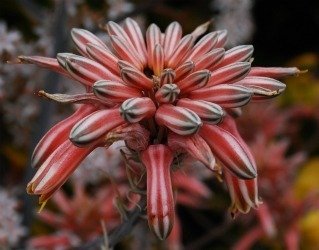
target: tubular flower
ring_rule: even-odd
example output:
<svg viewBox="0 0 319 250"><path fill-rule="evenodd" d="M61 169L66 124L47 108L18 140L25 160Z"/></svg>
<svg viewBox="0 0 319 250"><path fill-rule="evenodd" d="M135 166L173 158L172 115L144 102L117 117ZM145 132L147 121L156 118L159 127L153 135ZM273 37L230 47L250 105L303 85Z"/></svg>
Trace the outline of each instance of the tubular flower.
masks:
<svg viewBox="0 0 319 250"><path fill-rule="evenodd" d="M239 46L227 51L223 48L227 39L227 30L206 33L209 23L199 26L190 34L183 36L181 25L177 22L171 23L163 33L156 24L150 24L144 36L138 24L128 17L121 26L114 22L108 22L106 29L110 39L108 45L88 31L81 29L72 29L72 38L81 56L69 53L59 53L56 59L33 56L19 56L20 63L30 63L53 70L77 81L86 87L86 93L75 95L49 94L41 91L41 95L53 100L66 103L78 103L83 104L74 115L58 124L45 135L36 148L33 157L33 165L39 168L38 172L28 185L28 193L41 195L41 201L46 201L64 182L81 161L96 147L108 146L116 140L124 140L129 148L143 163L147 170L147 192L149 224L160 239L166 238L173 224L174 202L171 189L170 171L181 162L185 153L202 162L211 170L215 170L215 159L222 163L232 177L226 179L237 178L234 185L242 179L255 181L257 175L255 163L246 145L231 131L221 126L228 111L244 106L252 100L260 100L275 97L285 90L285 84L271 78L298 74L298 68L251 68L251 57L254 49L251 45ZM142 135L141 141L131 135L135 130ZM256 194L247 194L252 200ZM253 189L247 188L248 193ZM243 207L241 211L248 210Z"/></svg>

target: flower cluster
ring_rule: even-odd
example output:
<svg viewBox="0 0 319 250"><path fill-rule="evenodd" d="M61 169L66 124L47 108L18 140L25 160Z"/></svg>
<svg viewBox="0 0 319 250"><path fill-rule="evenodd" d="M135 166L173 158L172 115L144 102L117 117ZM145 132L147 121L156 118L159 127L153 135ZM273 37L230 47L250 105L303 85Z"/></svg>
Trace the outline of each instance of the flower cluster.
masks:
<svg viewBox="0 0 319 250"><path fill-rule="evenodd" d="M54 126L41 140L35 149L32 158L32 166L39 169L26 188L30 194L40 195L40 203L45 203L61 186L82 161L97 147L107 147L116 141L123 140L131 153L146 169L147 212L150 228L160 239L164 239L169 235L174 223L174 200L171 176L173 171L181 166L185 155L189 155L201 162L209 169L218 173L222 170L233 201L233 211L248 212L251 207L257 207L259 203L257 191L257 174L256 165L247 145L239 135L232 115L241 107L253 100L262 100L276 97L285 90L285 84L272 78L300 73L297 68L273 68L251 67L251 58L254 47L250 45L238 46L226 51L224 47L227 39L227 30L206 33L209 23L198 26L191 34L183 36L181 25L176 22L171 23L163 33L155 23L149 26L144 36L138 24L128 17L121 26L114 22L108 22L105 28L110 38L106 44L87 30L73 28L71 36L81 56L70 53L59 53L56 59L36 56L19 56L20 63L31 63L52 70L81 83L86 89L85 93L75 95L51 94L40 90L39 95L64 103L77 103L82 104L74 114Z"/></svg>

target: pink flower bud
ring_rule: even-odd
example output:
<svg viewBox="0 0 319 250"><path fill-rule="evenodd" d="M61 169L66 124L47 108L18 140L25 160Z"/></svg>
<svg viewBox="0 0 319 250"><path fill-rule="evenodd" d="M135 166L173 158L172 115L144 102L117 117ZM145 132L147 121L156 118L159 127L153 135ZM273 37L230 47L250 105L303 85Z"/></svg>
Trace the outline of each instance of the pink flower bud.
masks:
<svg viewBox="0 0 319 250"><path fill-rule="evenodd" d="M174 207L174 203L171 180L170 170L173 159L173 154L167 146L161 144L149 146L146 150L141 153L141 159L146 168L147 174L147 211L149 226L159 239L164 240L170 233L173 227L175 214Z"/></svg>

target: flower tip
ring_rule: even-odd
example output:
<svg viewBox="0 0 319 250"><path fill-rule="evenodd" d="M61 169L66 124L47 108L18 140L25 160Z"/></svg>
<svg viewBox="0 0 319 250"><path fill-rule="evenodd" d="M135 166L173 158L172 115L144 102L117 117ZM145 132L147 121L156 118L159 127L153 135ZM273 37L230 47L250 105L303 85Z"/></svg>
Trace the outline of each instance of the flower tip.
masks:
<svg viewBox="0 0 319 250"><path fill-rule="evenodd" d="M161 240L163 241L164 240L168 237L173 227L172 220L169 215L165 215L160 221L158 218L154 219L154 220L150 226L155 235Z"/></svg>
<svg viewBox="0 0 319 250"><path fill-rule="evenodd" d="M33 182L29 182L27 185L26 192L29 194L33 194L34 192Z"/></svg>
<svg viewBox="0 0 319 250"><path fill-rule="evenodd" d="M79 32L84 31L86 31L84 29L76 28L72 28L71 31L71 35L73 38L78 35Z"/></svg>
<svg viewBox="0 0 319 250"><path fill-rule="evenodd" d="M257 173L256 168L255 166L251 166L250 168L245 169L246 171L239 174L240 173L235 173L240 179L249 180L257 178L258 174Z"/></svg>

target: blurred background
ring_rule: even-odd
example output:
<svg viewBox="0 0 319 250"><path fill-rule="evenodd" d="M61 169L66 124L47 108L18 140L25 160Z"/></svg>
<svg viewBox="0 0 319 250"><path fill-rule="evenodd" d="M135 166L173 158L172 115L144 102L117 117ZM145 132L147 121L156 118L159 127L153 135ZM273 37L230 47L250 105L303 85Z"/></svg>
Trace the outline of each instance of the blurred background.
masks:
<svg viewBox="0 0 319 250"><path fill-rule="evenodd" d="M54 103L39 97L36 93L43 88L50 93L72 93L82 91L70 80L31 65L12 65L5 62L13 61L20 55L37 55L54 57L59 52L76 52L70 36L70 28L77 27L89 30L105 40L107 35L100 27L110 20L120 22L127 17L132 17L145 29L152 22L157 23L163 32L169 23L176 20L182 25L184 33L192 32L198 25L210 20L212 30L227 29L229 34L227 48L245 44L253 44L255 48L253 66L294 66L309 72L282 80L288 85L286 91L278 99L250 105L237 120L241 134L251 148L258 164L260 197L264 201L259 210L232 219L228 210L230 199L224 184L204 170L191 166L186 170L197 178L180 177L176 185L182 194L177 202L178 222L173 235L165 242L158 241L149 231L145 220L141 220L127 236L119 240L113 249L300 249L319 249L319 26L319 0L294 1L284 0L149 0L0 0L0 232L0 249L94 249L90 243L97 237L103 235L112 239L112 230L121 224L126 215L124 207L129 206L130 200L124 193L128 188L122 157L115 146L108 150L97 150L86 159L62 190L55 195L41 213L37 213L38 207L36 198L26 194L25 187L35 172L30 166L30 157L35 146L44 133L54 124L72 112L72 106Z"/></svg>

